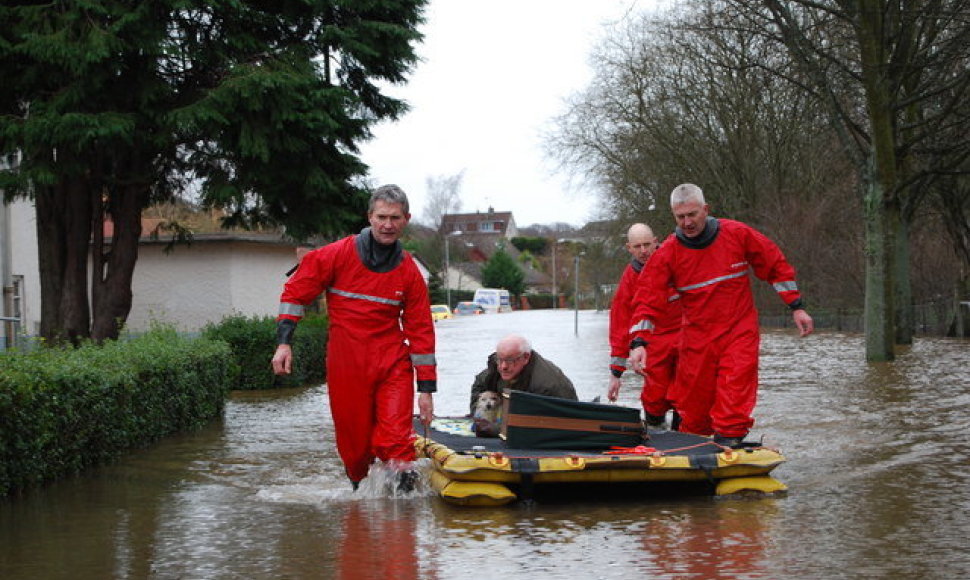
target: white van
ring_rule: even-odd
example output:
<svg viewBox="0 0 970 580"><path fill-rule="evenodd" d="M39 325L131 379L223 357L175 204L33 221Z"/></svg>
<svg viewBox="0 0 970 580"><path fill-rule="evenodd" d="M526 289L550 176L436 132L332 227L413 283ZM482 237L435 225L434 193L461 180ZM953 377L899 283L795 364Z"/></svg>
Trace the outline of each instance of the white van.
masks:
<svg viewBox="0 0 970 580"><path fill-rule="evenodd" d="M509 291L505 289L487 288L478 288L475 293L473 300L484 308L488 313L508 312L512 311L510 296Z"/></svg>

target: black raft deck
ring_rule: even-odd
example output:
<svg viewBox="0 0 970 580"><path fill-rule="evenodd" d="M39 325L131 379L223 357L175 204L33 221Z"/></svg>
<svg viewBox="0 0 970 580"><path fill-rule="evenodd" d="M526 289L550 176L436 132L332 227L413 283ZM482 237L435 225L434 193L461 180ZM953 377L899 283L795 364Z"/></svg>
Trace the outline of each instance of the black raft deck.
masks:
<svg viewBox="0 0 970 580"><path fill-rule="evenodd" d="M628 447L597 449L523 449L510 447L503 438L477 437L471 430L471 419L463 417L437 418L427 430L416 418L414 423L417 457L430 459L431 467L430 484L445 501L459 505L503 505L517 500L557 495L593 485L624 488L649 486L659 493L683 492L689 487L702 493L724 495L747 491L770 493L785 491L786 487L768 474L786 460L778 450L747 442L743 449L730 449L717 444L707 437L668 431L649 431L647 439Z"/></svg>

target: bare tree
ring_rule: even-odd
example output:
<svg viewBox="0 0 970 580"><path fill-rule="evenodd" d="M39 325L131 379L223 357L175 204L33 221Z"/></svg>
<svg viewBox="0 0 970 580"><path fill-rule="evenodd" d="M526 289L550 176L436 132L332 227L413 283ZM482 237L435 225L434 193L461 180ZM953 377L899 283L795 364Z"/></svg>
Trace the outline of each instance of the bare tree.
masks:
<svg viewBox="0 0 970 580"><path fill-rule="evenodd" d="M673 186L682 181L695 181L711 192L715 213L748 220L812 259L794 263L819 264L816 286L861 287L865 297L868 360L888 360L894 357L894 344L910 342L912 335L909 235L921 203L927 199L948 200L953 224L963 223L958 187L941 188L935 185L944 175L965 176L970 131L967 107L970 0L943 0L929 3L900 0L808 0L785 2L769 0L693 1L656 21L641 19L616 30L593 58L598 73L587 91L574 99L548 144L562 165L592 174L607 193L607 203L620 219L657 222L650 216ZM854 270L865 264L862 284Z"/></svg>
<svg viewBox="0 0 970 580"><path fill-rule="evenodd" d="M613 213L623 220L669 221L666 195L678 184L690 180L717 194L719 213L760 221L766 196L819 195L844 188L844 173L833 172L833 134L820 120L818 107L796 88L750 63L755 58L776 58L777 49L740 34L727 36L705 21L714 16L701 12L680 15L677 21L642 18L617 29L592 57L597 73L588 90L574 98L568 111L558 118L558 131L546 141L563 166L594 174L605 190Z"/></svg>
<svg viewBox="0 0 970 580"><path fill-rule="evenodd" d="M441 230L443 215L460 212L462 207L461 191L464 174L464 170L451 176L442 175L434 177L430 176L426 178L427 199L423 214L424 221L436 231Z"/></svg>
<svg viewBox="0 0 970 580"><path fill-rule="evenodd" d="M699 9L660 19L640 18L614 29L592 58L596 73L590 87L572 99L569 110L558 118L558 131L547 137L547 145L563 166L592 174L606 192L606 202L620 223L646 221L659 234L672 230L667 194L678 184L689 180L704 186L716 215L746 220L781 242L804 278L811 281L812 303L841 307L862 304L861 242L849 225L861 206L852 196L851 170L817 102L797 87L754 63L774 59L779 67L788 60L769 42L739 32L732 34L715 25L718 14Z"/></svg>
<svg viewBox="0 0 970 580"><path fill-rule="evenodd" d="M855 166L865 217L866 247L866 352L868 360L891 360L894 356L894 344L911 342L913 323L907 314L911 298L908 233L919 204L936 176L945 174L967 157L969 120L962 105L970 87L970 74L966 65L970 27L968 0L921 2L902 0L730 0L708 8L730 13L724 19L729 30L741 30L760 37L784 50L801 74L795 79L790 71L765 63L765 69L798 85L820 103L841 140L842 148Z"/></svg>

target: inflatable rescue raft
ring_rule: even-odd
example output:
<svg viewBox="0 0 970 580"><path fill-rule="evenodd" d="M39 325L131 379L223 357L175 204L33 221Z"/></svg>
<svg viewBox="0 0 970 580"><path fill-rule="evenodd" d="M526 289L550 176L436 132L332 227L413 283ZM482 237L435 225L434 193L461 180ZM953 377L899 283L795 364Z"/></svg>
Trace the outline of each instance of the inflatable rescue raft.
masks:
<svg viewBox="0 0 970 580"><path fill-rule="evenodd" d="M717 444L710 438L684 433L666 431L650 432L641 445L600 450L521 449L509 448L503 438L477 437L473 431L471 418L436 418L427 429L415 420L417 457L429 459L432 466L430 481L433 488L448 503L466 506L499 506L521 499L531 499L537 486L567 486L571 484L609 484L690 482L704 484L717 496L747 491L770 493L784 491L786 486L768 474L786 460L780 451L747 442L743 449L730 449Z"/></svg>

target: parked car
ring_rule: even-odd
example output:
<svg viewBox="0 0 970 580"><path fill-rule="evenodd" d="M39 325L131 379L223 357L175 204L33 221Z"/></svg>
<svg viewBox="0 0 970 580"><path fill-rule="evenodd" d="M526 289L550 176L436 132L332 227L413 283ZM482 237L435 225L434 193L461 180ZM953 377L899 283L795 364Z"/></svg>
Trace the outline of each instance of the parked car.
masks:
<svg viewBox="0 0 970 580"><path fill-rule="evenodd" d="M448 319L453 318L453 314L447 305L443 304L435 304L430 307L433 320L436 321L444 319Z"/></svg>
<svg viewBox="0 0 970 580"><path fill-rule="evenodd" d="M457 304L454 310L454 315L475 315L484 314L486 311L482 306L474 302L468 301L464 301Z"/></svg>

